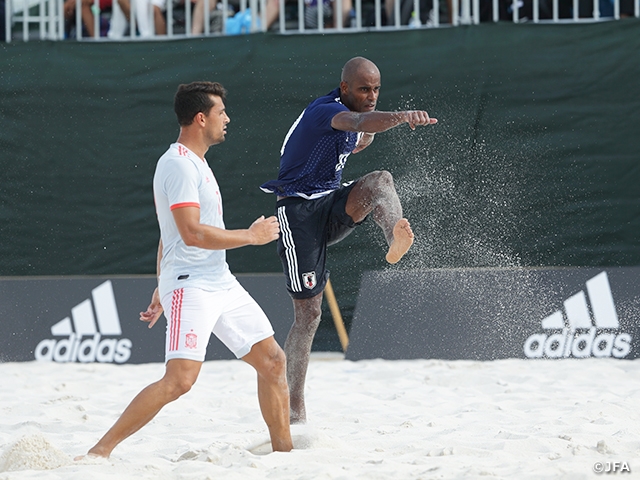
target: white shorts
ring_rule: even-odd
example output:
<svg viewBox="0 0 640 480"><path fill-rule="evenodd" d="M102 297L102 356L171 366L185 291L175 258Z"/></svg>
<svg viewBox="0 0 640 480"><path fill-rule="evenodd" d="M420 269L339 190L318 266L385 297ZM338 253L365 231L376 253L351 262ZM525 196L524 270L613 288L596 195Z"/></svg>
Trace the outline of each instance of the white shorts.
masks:
<svg viewBox="0 0 640 480"><path fill-rule="evenodd" d="M167 322L165 353L165 361L177 358L204 361L211 333L215 334L234 354L237 358L241 358L249 353L253 345L275 334L268 319L258 304L240 284L236 283L233 287L227 290L211 292L195 288L181 288L165 295L161 300Z"/></svg>

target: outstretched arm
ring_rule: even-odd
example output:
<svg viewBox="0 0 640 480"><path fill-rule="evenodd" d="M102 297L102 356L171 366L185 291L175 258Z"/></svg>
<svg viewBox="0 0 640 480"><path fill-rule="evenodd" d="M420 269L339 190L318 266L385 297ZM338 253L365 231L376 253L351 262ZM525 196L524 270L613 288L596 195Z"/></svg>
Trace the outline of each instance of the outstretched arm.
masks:
<svg viewBox="0 0 640 480"><path fill-rule="evenodd" d="M194 246L205 249L216 250L231 249L249 245L263 245L277 239L279 232L279 224L274 216L267 218L261 215L248 229L228 230L200 223L200 208L191 206L187 207L177 208L172 211L178 230L185 244L189 246Z"/></svg>
<svg viewBox="0 0 640 480"><path fill-rule="evenodd" d="M408 111L390 112L373 111L371 112L356 112L346 111L338 113L332 118L331 125L334 129L345 131L355 131L369 133L376 133L385 131L404 123L409 124L410 128L414 129L419 125L431 125L437 123L437 119L429 117L427 111L413 110Z"/></svg>

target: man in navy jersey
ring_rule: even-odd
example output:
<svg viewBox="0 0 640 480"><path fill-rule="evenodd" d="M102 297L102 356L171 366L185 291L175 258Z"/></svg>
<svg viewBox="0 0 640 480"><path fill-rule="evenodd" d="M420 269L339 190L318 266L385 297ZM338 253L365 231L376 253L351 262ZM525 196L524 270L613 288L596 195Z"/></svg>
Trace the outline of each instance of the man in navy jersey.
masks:
<svg viewBox="0 0 640 480"><path fill-rule="evenodd" d="M341 184L342 171L350 154L359 152L371 144L375 134L406 123L413 129L418 125L430 125L438 122L424 111L379 112L375 110L380 88L380 72L374 63L362 57L354 57L344 65L339 88L311 102L294 123L286 136L282 147L278 179L262 184L262 190L277 194L276 210L281 231L277 248L282 261L288 290L293 299L295 319L285 343L292 423L306 423L304 387L312 341L320 321L322 296L329 274L325 267L327 246L342 240L370 214L383 231L389 246L385 259L392 264L397 263L412 245L414 236L408 220L402 216L402 209L390 172L374 171L349 184Z"/></svg>

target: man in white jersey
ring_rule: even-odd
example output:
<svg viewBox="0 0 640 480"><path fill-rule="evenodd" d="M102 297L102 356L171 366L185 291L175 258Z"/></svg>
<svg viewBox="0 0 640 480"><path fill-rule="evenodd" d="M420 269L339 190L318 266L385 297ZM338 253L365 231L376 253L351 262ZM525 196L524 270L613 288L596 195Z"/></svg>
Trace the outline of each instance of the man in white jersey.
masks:
<svg viewBox="0 0 640 480"><path fill-rule="evenodd" d="M205 154L210 146L224 141L229 118L226 113L224 102L226 91L219 83L196 82L180 86L175 96L174 107L180 127L179 138L158 161L153 183L156 208L161 234L158 252L158 287L147 310L141 313L141 319L153 326L164 310L167 321L166 346L166 370L162 379L146 387L136 396L113 426L87 454L106 458L118 444L145 425L168 403L188 392L198 377L211 333L215 334L235 355L254 367L258 376L258 396L262 415L268 427L273 451L290 451L292 447L289 420L289 399L284 352L274 339L271 324L261 309L231 274L225 259L225 250L250 245L263 245L279 238L279 226L275 217L257 219L248 229L226 230L223 221L222 201L216 180L205 159Z"/></svg>

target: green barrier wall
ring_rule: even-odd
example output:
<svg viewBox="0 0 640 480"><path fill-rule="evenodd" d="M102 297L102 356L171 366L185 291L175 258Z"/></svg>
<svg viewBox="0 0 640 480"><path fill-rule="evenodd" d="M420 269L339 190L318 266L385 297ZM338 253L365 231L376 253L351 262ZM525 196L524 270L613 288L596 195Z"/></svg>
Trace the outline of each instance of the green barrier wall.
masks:
<svg viewBox="0 0 640 480"><path fill-rule="evenodd" d="M383 75L379 109L423 108L440 121L436 126L412 131L407 127L379 134L370 149L350 157L343 175L349 180L374 169L390 169L417 237L415 247L397 268L503 266L626 266L640 264L638 186L640 182L640 22L633 19L585 25L529 25L495 24L447 29L315 36L258 35L159 42L107 43L39 42L2 44L0 53L0 276L39 275L153 274L158 232L150 184L156 160L179 133L171 105L177 84L201 79L221 81L229 90L227 106L231 121L226 143L212 148L207 157L221 185L228 228L246 228L259 214L272 214L275 199L257 189L261 183L277 175L280 146L288 128L309 101L337 86L342 64L352 56L363 55L377 63ZM329 251L334 289L348 322L352 313L362 271L385 269L383 238L372 221ZM274 244L229 251L229 262L235 273L280 271Z"/></svg>

